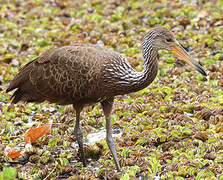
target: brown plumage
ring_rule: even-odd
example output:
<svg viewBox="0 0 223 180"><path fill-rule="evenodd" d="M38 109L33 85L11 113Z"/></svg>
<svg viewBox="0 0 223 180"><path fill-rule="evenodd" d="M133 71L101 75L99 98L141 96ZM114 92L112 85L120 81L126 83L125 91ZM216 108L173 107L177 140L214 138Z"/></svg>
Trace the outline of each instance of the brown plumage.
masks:
<svg viewBox="0 0 223 180"><path fill-rule="evenodd" d="M137 91L146 87L153 81L156 76L158 68L158 50L165 49L176 55L181 59L194 66L202 75L207 75L200 65L190 57L182 47L177 42L172 32L165 28L161 27L157 27L152 29L147 33L142 42L142 51L144 59L144 68L142 72L135 71L130 65L126 58L122 55L106 48L95 45L77 44L70 46L61 47L56 49L50 50L44 53L36 59L30 62L23 67L10 83L7 92L16 89L13 95L12 103L16 103L20 101L29 102L42 102L46 100L50 102L63 105L72 104L76 112L76 119L75 132L80 149L82 162L86 167L86 161L83 149L83 140L82 133L79 126L80 115L82 108L86 105L98 102L100 101L106 118L107 142L112 153L117 170L121 170L112 137L110 115L112 108L113 101L115 96Z"/></svg>

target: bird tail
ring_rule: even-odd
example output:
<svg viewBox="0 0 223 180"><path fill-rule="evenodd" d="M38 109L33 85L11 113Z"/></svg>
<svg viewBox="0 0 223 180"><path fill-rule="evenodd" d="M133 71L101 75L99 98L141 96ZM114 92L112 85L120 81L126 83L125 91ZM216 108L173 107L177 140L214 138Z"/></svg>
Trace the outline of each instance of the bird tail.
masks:
<svg viewBox="0 0 223 180"><path fill-rule="evenodd" d="M21 68L19 72L10 83L8 88L7 88L6 92L9 92L15 89L16 89L11 98L12 99L12 103L16 103L20 101L28 102L32 102L37 101L35 102L41 101L42 97L41 99L40 93L39 95L35 92L35 88L31 82L29 77L32 67L32 62L34 61L31 61L22 68Z"/></svg>

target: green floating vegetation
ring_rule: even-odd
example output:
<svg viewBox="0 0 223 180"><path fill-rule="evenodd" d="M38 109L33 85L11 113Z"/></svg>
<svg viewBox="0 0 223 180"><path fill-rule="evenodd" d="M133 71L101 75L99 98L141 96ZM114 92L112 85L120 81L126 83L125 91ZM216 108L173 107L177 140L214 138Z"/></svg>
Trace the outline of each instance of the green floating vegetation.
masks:
<svg viewBox="0 0 223 180"><path fill-rule="evenodd" d="M38 0L34 1L11 1L1 4L0 9L0 128L0 151L4 152L6 145L23 145L25 135L28 129L53 120L51 133L41 138L32 145L32 149L23 154L26 163L22 165L24 171L21 170L21 164L12 162L19 162L19 159L10 159L4 155L0 156L0 180L23 179L54 179L58 178L83 179L118 179L127 180L140 178L151 179L157 177L163 179L223 179L222 151L223 93L223 30L222 26L223 12L223 1L180 1L132 0L126 1L114 0L110 1L98 0L84 0L49 1ZM150 27L163 26L171 29L179 43L187 50L189 54L203 66L208 75L206 78L201 75L189 65L183 62L166 50L159 51L158 73L154 81L146 88L138 92L116 97L111 118L114 137L120 131L123 135L115 138L118 157L125 174L116 171L114 162L105 138L92 145L85 143L84 148L88 155L88 166L84 167L80 160L74 130L76 116L74 110L68 107L46 103L37 104L33 103L26 103L11 104L10 98L12 93L5 93L11 79L18 73L19 69L48 49L60 47L76 43L101 44L126 56L132 66L139 72L143 69L143 60L141 52L141 41ZM99 103L83 110L81 114L81 125L85 141L87 136L106 128L106 122ZM10 161L11 167L7 167Z"/></svg>
<svg viewBox="0 0 223 180"><path fill-rule="evenodd" d="M16 179L17 172L15 168L9 167L3 167L2 173L1 171L0 174L0 180L12 180Z"/></svg>

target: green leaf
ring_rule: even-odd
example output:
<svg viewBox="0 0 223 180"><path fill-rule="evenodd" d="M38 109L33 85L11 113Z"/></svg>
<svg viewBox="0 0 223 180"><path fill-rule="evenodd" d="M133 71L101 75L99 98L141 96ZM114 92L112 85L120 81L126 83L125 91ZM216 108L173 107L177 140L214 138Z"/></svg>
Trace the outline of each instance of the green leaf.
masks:
<svg viewBox="0 0 223 180"><path fill-rule="evenodd" d="M16 173L17 175L16 169L9 167L3 167L3 170L0 174L0 180L14 180L16 177Z"/></svg>
<svg viewBox="0 0 223 180"><path fill-rule="evenodd" d="M3 56L2 60L7 63L13 59L14 57L14 55L12 54L5 54L7 55Z"/></svg>
<svg viewBox="0 0 223 180"><path fill-rule="evenodd" d="M146 89L143 89L137 92L139 93L145 95L143 94L148 95L150 91L148 88L144 88Z"/></svg>
<svg viewBox="0 0 223 180"><path fill-rule="evenodd" d="M165 94L170 94L172 92L172 88L171 88L167 86L163 86L161 89L161 91L167 93Z"/></svg>

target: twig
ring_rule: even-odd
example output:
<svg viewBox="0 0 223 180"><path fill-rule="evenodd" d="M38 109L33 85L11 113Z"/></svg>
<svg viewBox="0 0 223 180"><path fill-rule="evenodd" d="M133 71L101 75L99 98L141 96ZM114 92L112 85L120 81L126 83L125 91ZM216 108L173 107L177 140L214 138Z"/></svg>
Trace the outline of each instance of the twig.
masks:
<svg viewBox="0 0 223 180"><path fill-rule="evenodd" d="M56 168L56 165L53 169L43 180L45 180L53 173Z"/></svg>

